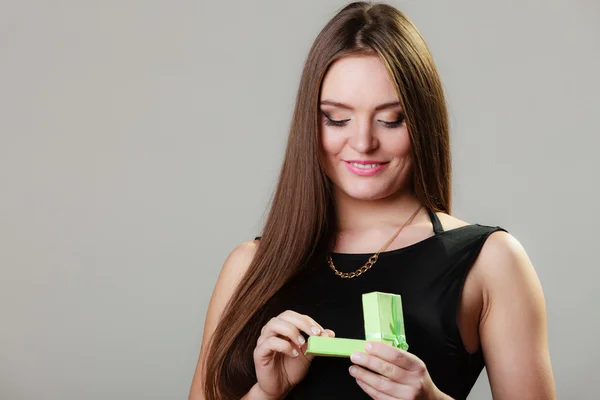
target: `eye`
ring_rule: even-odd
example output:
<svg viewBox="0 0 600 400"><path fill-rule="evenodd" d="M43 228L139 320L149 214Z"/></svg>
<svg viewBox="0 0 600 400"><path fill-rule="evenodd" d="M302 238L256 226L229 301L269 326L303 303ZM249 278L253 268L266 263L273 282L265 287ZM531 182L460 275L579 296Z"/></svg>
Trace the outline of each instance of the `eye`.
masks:
<svg viewBox="0 0 600 400"><path fill-rule="evenodd" d="M405 117L404 113L400 113L398 117L395 121L387 122L389 121L378 121L380 122L385 126L388 128L396 128L400 126L404 123L405 119Z"/></svg>
<svg viewBox="0 0 600 400"><path fill-rule="evenodd" d="M335 120L331 118L328 114L323 111L320 112L323 114L326 119L325 121L325 125L329 126L342 127L346 125L346 124L350 119L339 120Z"/></svg>

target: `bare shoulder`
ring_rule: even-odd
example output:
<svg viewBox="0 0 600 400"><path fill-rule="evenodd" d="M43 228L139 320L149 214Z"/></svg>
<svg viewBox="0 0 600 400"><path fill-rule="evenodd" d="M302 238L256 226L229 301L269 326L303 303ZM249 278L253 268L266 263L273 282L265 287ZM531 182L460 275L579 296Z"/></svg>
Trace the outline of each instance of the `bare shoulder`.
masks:
<svg viewBox="0 0 600 400"><path fill-rule="evenodd" d="M229 254L223 264L211 297L205 319L204 330L200 354L193 378L189 396L189 400L200 400L204 399L203 390L203 365L206 355L207 349L207 345L215 330L226 306L233 294L240 281L245 274L254 257L257 250L259 241L254 240L239 244Z"/></svg>
<svg viewBox="0 0 600 400"><path fill-rule="evenodd" d="M215 323L229 300L233 294L239 282L246 272L253 259L258 247L258 240L243 242L234 248L227 257L222 267L212 294L207 315L207 327L210 318Z"/></svg>
<svg viewBox="0 0 600 400"><path fill-rule="evenodd" d="M245 273L253 258L258 248L259 242L258 240L254 240L250 241L244 242L234 248L227 257L220 272L219 281L223 276L227 278L240 277Z"/></svg>
<svg viewBox="0 0 600 400"><path fill-rule="evenodd" d="M211 326L214 321L215 324L227 303L233 294L241 279L245 274L248 268L251 263L258 248L258 241L255 240L242 243L235 247L227 257L222 267L212 294L207 315L207 326Z"/></svg>
<svg viewBox="0 0 600 400"><path fill-rule="evenodd" d="M487 288L490 289L496 287L501 288L505 285L510 285L516 281L527 281L531 284L531 280L537 281L537 275L526 251L520 242L512 234L502 231L498 231L491 234L486 241L482 248L476 264L481 275L485 279Z"/></svg>

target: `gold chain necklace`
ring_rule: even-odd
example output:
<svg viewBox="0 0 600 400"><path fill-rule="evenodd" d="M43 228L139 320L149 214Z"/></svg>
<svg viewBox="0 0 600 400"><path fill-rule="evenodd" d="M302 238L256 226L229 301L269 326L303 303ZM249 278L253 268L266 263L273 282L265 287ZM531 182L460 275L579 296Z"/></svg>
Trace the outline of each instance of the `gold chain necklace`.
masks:
<svg viewBox="0 0 600 400"><path fill-rule="evenodd" d="M336 269L333 263L331 256L328 256L327 259L329 265L336 275L342 278L348 278L348 279L360 276L371 268L375 263L378 259L380 253L385 250L406 226L412 222L423 206L421 205L412 215L396 232L391 239L386 242L383 247L372 256L368 260L365 264L354 272L346 273L340 271Z"/></svg>

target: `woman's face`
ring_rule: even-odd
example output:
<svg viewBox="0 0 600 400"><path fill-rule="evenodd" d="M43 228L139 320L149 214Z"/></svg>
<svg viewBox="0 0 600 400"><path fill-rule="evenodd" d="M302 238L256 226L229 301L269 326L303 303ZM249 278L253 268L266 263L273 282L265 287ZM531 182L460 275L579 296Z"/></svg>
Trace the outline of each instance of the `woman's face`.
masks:
<svg viewBox="0 0 600 400"><path fill-rule="evenodd" d="M332 64L324 79L321 90L320 115L320 139L325 171L337 188L336 192L361 200L375 200L390 196L404 188L409 181L411 168L410 141L402 109L393 83L387 70L377 56L362 56L346 56Z"/></svg>

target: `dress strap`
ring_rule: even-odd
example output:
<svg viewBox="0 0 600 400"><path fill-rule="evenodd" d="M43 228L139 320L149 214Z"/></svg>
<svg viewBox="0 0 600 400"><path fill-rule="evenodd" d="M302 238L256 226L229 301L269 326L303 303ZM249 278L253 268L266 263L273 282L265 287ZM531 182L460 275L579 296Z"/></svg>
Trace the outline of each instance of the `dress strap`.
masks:
<svg viewBox="0 0 600 400"><path fill-rule="evenodd" d="M428 211L433 227L434 233L437 234L442 233L444 230L442 225L436 213L428 208L427 212Z"/></svg>

